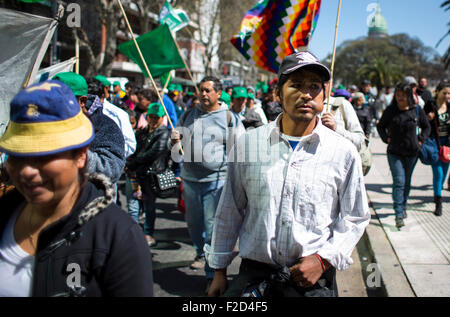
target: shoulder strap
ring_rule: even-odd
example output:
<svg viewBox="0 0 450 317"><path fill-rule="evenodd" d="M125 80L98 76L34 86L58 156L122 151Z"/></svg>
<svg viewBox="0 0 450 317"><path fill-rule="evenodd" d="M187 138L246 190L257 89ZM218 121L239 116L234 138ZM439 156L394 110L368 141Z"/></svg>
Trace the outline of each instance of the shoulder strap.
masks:
<svg viewBox="0 0 450 317"><path fill-rule="evenodd" d="M347 131L347 122L345 113L343 105L343 104L342 102L339 106L340 111L343 119L344 121L345 128Z"/></svg>
<svg viewBox="0 0 450 317"><path fill-rule="evenodd" d="M187 117L193 112L194 108L192 107L189 108L184 112L182 116L184 117L184 120L183 121L185 122Z"/></svg>
<svg viewBox="0 0 450 317"><path fill-rule="evenodd" d="M337 110L338 108L340 112L344 121L345 128L347 131L347 123L344 109L343 104L344 97L334 97L334 100L332 104L331 103L332 107L331 112L334 116L336 114Z"/></svg>
<svg viewBox="0 0 450 317"><path fill-rule="evenodd" d="M227 117L227 126L228 128L232 127L231 118L231 111L229 110L227 110L227 115L226 113Z"/></svg>

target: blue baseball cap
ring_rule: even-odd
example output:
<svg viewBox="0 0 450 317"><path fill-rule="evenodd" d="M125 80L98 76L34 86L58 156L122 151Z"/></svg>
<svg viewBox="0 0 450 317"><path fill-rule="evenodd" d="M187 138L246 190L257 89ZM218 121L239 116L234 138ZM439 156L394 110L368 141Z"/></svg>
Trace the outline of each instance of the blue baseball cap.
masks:
<svg viewBox="0 0 450 317"><path fill-rule="evenodd" d="M23 157L52 155L58 153L80 148L88 145L94 138L94 128L91 122L83 113L80 106L71 89L61 81L49 80L28 87L20 91L13 99L10 104L10 123L5 133L0 139L0 150L10 155Z"/></svg>

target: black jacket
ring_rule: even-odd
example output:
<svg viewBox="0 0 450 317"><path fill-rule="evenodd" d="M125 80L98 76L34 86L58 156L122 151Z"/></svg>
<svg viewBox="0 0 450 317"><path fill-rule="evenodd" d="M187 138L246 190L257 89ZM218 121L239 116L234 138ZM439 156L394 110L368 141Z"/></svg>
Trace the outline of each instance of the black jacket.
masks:
<svg viewBox="0 0 450 317"><path fill-rule="evenodd" d="M427 89L426 88L422 89L419 87L418 86L417 91L418 95L422 98L425 103L425 104L431 101L432 101L432 93Z"/></svg>
<svg viewBox="0 0 450 317"><path fill-rule="evenodd" d="M279 102L274 101L272 102L270 102L264 103L262 107L264 112L266 116L269 121L275 121L279 114L283 111L281 105L277 103Z"/></svg>
<svg viewBox="0 0 450 317"><path fill-rule="evenodd" d="M136 171L137 177L140 178L144 178L147 176L147 172L150 167L157 172L162 172L167 168L170 155L170 151L167 147L169 136L169 129L165 126L160 126L151 133L149 133L149 127L137 131L136 134L137 145L135 153L128 158L127 163L127 167L132 171Z"/></svg>
<svg viewBox="0 0 450 317"><path fill-rule="evenodd" d="M431 132L430 137L436 138L438 134L437 129L439 125L438 116L439 118L438 109L438 108L436 104L436 100L432 99L425 104L424 109L425 113L427 114L431 112L434 112L434 119L431 121L429 121L431 128ZM450 118L450 103L447 103L447 117Z"/></svg>
<svg viewBox="0 0 450 317"><path fill-rule="evenodd" d="M42 297L51 296L153 296L152 258L141 228L132 219L129 215L112 202L114 193L111 183L104 175L94 174L83 188L80 197L70 213L56 222L45 228L40 234L38 239L33 277L32 296ZM18 191L14 190L0 199L0 237L2 237L7 223L14 211L24 203L24 199ZM81 279L78 286L75 276L79 271ZM74 269L74 265L80 269Z"/></svg>
<svg viewBox="0 0 450 317"><path fill-rule="evenodd" d="M385 109L377 125L377 130L383 141L388 144L387 153L401 156L412 157L418 155L420 148L419 141L423 143L430 136L430 126L426 117L425 113L421 107L417 105L408 110L400 111L397 105L391 105ZM418 126L419 126L422 132L418 136L416 131ZM419 117L418 119L416 107L419 109ZM388 142L387 138L391 138L389 144Z"/></svg>
<svg viewBox="0 0 450 317"><path fill-rule="evenodd" d="M357 108L359 107L354 106L354 109L357 115L359 121L363 130L365 135L370 135L371 131L371 125L372 117L370 112L368 108L364 106Z"/></svg>
<svg viewBox="0 0 450 317"><path fill-rule="evenodd" d="M245 129L254 128L260 127L260 126L264 125L259 114L254 111L256 110L247 108L246 109L244 113L244 118L246 118L242 120L243 126L244 124Z"/></svg>

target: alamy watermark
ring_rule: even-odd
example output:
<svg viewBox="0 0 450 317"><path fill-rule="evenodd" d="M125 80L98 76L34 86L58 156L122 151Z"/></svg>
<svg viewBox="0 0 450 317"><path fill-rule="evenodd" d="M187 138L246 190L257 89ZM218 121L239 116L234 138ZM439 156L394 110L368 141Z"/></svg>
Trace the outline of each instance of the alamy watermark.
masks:
<svg viewBox="0 0 450 317"><path fill-rule="evenodd" d="M379 267L377 263L369 263L366 268L366 272L371 273L367 276L366 281L366 285L370 288L376 288L381 287L381 272Z"/></svg>
<svg viewBox="0 0 450 317"><path fill-rule="evenodd" d="M371 12L370 13L367 18L366 23L368 27L372 27L374 23L373 18L375 17L378 6L378 3L371 3L367 5L366 10L367 12Z"/></svg>
<svg viewBox="0 0 450 317"><path fill-rule="evenodd" d="M69 272L68 277L67 275L66 283L69 288L74 289L81 288L81 268L79 264L75 263L71 263L67 265L67 267L66 271Z"/></svg>
<svg viewBox="0 0 450 317"><path fill-rule="evenodd" d="M69 3L66 8L66 12L68 12L68 15L66 19L66 23L69 28L80 28L81 26L81 8L79 4L75 3Z"/></svg>

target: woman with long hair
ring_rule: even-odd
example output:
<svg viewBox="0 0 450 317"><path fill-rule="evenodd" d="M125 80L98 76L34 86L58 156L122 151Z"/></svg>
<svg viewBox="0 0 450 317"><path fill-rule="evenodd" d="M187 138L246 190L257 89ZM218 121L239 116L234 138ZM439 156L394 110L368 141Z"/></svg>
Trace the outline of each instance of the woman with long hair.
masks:
<svg viewBox="0 0 450 317"><path fill-rule="evenodd" d="M441 81L436 88L436 97L427 102L424 108L431 126L431 133L430 137L434 138L438 141L437 144L443 145L447 145L449 138L449 134L450 130L449 126L450 114L450 83L447 81ZM432 165L433 179L433 185L435 208L434 214L437 216L442 216L442 188L449 168L449 164L439 160Z"/></svg>
<svg viewBox="0 0 450 317"><path fill-rule="evenodd" d="M388 143L387 152L388 160L393 179L392 193L396 224L397 228L404 227L404 220L407 216L406 211L407 201L409 196L412 174L418 159L418 153L424 141L428 138L430 131L430 127L423 109L419 106L415 104L411 87L408 85L400 84L395 87L395 95L390 105L385 110L377 125L377 130L383 142Z"/></svg>
<svg viewBox="0 0 450 317"><path fill-rule="evenodd" d="M0 198L0 232L0 296L17 297L40 296L153 296L152 264L151 255L139 225L113 202L114 190L110 180L102 174L87 175L88 147L94 137L94 129L92 123L82 111L70 88L59 81L47 81L27 87L17 94L11 102L10 125L0 140L0 151L8 154L6 169L15 189Z"/></svg>

